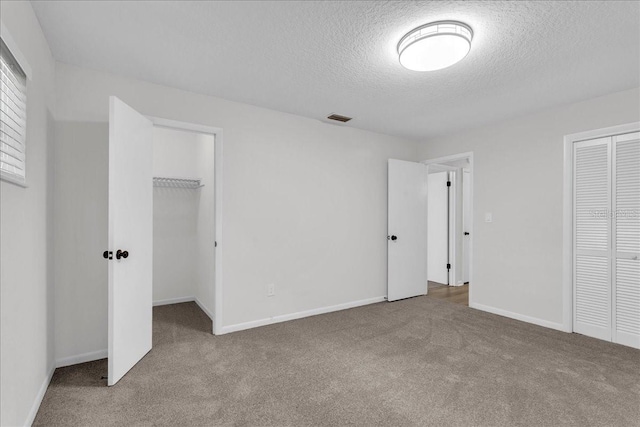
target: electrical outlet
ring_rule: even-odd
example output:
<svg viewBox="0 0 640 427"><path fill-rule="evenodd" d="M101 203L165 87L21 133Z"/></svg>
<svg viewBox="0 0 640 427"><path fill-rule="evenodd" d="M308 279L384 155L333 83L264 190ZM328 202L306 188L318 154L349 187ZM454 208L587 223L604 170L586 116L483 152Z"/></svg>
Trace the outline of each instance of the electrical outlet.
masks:
<svg viewBox="0 0 640 427"><path fill-rule="evenodd" d="M275 296L275 284L268 284L267 287L267 295L268 297Z"/></svg>

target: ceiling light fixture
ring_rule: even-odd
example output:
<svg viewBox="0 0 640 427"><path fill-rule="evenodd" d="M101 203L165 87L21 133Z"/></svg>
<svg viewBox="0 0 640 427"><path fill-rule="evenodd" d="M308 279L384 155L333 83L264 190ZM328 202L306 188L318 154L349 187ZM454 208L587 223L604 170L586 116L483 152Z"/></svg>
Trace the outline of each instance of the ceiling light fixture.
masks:
<svg viewBox="0 0 640 427"><path fill-rule="evenodd" d="M400 62L402 66L410 70L419 71L432 71L446 68L462 60L470 51L473 32L469 26L461 22L455 21L438 21L418 27L406 34L400 41L397 48Z"/></svg>

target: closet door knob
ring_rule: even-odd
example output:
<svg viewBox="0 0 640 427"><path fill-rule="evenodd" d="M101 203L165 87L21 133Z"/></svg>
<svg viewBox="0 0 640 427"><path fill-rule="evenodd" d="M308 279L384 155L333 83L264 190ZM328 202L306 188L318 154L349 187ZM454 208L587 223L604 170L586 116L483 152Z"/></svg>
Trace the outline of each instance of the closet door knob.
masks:
<svg viewBox="0 0 640 427"><path fill-rule="evenodd" d="M116 253L116 259L118 259L118 260L122 258L128 258L129 255L128 251L121 251L119 248Z"/></svg>
<svg viewBox="0 0 640 427"><path fill-rule="evenodd" d="M393 241L397 240L397 236L393 235L389 236L388 235L388 240L392 240Z"/></svg>
<svg viewBox="0 0 640 427"><path fill-rule="evenodd" d="M103 258L107 259L111 259L113 258L113 254L112 251L104 251L103 254Z"/></svg>

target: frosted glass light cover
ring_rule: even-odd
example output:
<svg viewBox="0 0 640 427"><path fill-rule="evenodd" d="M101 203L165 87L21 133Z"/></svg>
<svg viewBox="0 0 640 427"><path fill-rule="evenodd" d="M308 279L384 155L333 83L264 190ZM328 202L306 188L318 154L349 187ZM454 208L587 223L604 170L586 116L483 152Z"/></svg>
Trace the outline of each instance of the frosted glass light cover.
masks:
<svg viewBox="0 0 640 427"><path fill-rule="evenodd" d="M398 52L401 65L408 69L416 71L433 71L448 67L462 60L470 51L473 34L470 28L466 24L450 21L443 21L429 24L416 28L402 38L398 45Z"/></svg>

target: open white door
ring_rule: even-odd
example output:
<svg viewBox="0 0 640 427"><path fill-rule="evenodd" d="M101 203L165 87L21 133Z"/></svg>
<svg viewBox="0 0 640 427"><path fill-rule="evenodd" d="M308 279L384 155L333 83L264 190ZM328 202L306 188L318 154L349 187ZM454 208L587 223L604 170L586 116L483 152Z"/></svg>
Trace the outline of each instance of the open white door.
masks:
<svg viewBox="0 0 640 427"><path fill-rule="evenodd" d="M428 173L426 164L390 159L388 165L388 301L392 301L427 294L427 205Z"/></svg>
<svg viewBox="0 0 640 427"><path fill-rule="evenodd" d="M428 258L427 267L428 275L427 280L442 284L449 284L449 271L446 266L449 262L449 232L448 228L449 224L449 188L446 183L450 180L447 171L429 173L428 178L428 246Z"/></svg>
<svg viewBox="0 0 640 427"><path fill-rule="evenodd" d="M152 176L152 122L115 97L110 97L109 134L109 219L108 232L109 252L105 255L110 258L108 270L109 303L108 314L108 386L116 384L152 347L152 245L153 209Z"/></svg>

